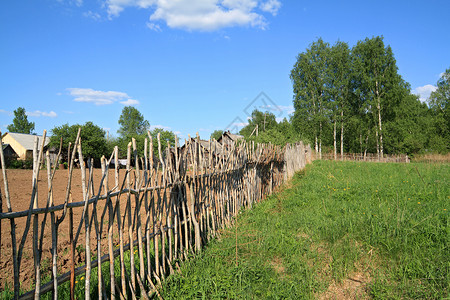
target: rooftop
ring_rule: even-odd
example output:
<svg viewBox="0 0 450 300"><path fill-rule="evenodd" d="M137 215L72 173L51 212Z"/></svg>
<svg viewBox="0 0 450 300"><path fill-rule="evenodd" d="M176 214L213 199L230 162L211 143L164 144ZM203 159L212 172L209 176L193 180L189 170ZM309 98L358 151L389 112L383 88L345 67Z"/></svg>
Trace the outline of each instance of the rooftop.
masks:
<svg viewBox="0 0 450 300"><path fill-rule="evenodd" d="M42 135L37 135L29 134L17 133L9 132L4 135L8 134L9 135L20 144L27 150L33 150L35 138L37 137L39 138L39 142L40 144L43 137ZM44 146L45 146L50 142L50 138L46 137Z"/></svg>

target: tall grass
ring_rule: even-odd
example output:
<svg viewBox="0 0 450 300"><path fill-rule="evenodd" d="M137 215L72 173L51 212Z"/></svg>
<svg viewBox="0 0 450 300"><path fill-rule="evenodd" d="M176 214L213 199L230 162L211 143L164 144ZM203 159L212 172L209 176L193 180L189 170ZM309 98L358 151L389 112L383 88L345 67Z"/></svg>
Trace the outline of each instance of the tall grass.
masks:
<svg viewBox="0 0 450 300"><path fill-rule="evenodd" d="M390 298L412 298L441 299L449 296L449 277L450 263L448 213L450 198L450 166L446 164L392 164L316 161L302 173L297 175L282 191L268 198L252 209L244 212L236 220L235 227L224 230L221 237L209 245L200 256L184 265L180 273L168 279L163 288L163 298L269 298L280 299L317 298L339 292L345 294L348 287L345 282L350 279L358 282L359 296L383 299Z"/></svg>

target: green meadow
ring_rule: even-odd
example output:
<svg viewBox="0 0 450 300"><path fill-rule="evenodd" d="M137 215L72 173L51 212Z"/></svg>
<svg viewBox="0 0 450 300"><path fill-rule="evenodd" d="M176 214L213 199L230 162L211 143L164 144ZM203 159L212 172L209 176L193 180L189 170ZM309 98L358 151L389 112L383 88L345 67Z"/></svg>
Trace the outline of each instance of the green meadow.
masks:
<svg viewBox="0 0 450 300"><path fill-rule="evenodd" d="M315 161L274 194L261 202L252 209L243 211L236 220L234 226L223 230L218 238L209 244L196 258L184 263L179 273L170 277L164 284L161 292L164 299L195 298L211 299L220 298L249 299L258 298L270 299L331 298L418 299L440 299L449 297L450 252L449 248L450 164L397 164Z"/></svg>

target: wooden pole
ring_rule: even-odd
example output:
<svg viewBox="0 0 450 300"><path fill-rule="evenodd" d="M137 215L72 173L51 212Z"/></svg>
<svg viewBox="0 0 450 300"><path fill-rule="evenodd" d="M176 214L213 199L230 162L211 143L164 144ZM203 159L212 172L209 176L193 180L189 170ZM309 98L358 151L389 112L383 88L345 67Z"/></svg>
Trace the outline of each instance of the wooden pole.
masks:
<svg viewBox="0 0 450 300"><path fill-rule="evenodd" d="M127 224L128 222L128 236L130 245L133 245L133 239L134 241L132 223L131 200L131 194L129 191L127 194L127 202L126 213L128 216ZM136 299L135 291L136 291L135 263L134 260L134 249L132 246L130 249L130 269L131 285L132 299ZM126 176L127 180L127 187L130 192L131 186L131 141L127 148L127 170L128 172Z"/></svg>
<svg viewBox="0 0 450 300"><path fill-rule="evenodd" d="M33 181L34 199L32 195L33 209L38 209L38 182L40 166L42 158L46 135L46 130L44 130L42 140L41 148L38 151L38 143L39 140L36 136L35 141L35 145L33 153L34 158L33 169ZM38 215L34 215L33 222L33 248L35 268L35 282L36 286L35 293L35 299L39 299L40 295L40 271L41 251L39 251L38 243L39 235L38 224L39 222ZM26 238L25 233L24 236Z"/></svg>
<svg viewBox="0 0 450 300"><path fill-rule="evenodd" d="M107 200L105 204L108 208L108 249L109 259L110 281L110 295L113 300L116 296L115 291L115 282L114 257L113 234L114 212L108 184L109 179L107 179L105 183L105 192L107 195ZM116 155L116 151L114 148L115 170L117 170L117 161L118 159ZM106 172L106 162L104 158L102 161L102 171L104 168ZM109 174L106 174L107 178L109 178Z"/></svg>
<svg viewBox="0 0 450 300"><path fill-rule="evenodd" d="M139 273L140 271L140 278L145 278L144 252L143 247L142 240L141 217L140 209L141 207L140 195L136 193L135 198L136 202L135 205L136 227L138 242L138 250L140 266ZM140 189L140 172L138 155L137 152L136 141L133 137L132 142L133 150L135 161L136 171L137 175L137 179L138 185L137 183L136 189Z"/></svg>
<svg viewBox="0 0 450 300"><path fill-rule="evenodd" d="M18 299L20 291L19 266L17 251L16 234L16 226L14 218L11 218L10 221L11 244L12 244L11 250L12 250L13 265L14 287L14 299ZM3 179L4 183L5 195L7 207L8 212L12 212L11 202L9 190L9 186L7 176L4 153L3 150L3 143L1 137L0 140L0 155L2 171ZM0 137L3 136L0 131Z"/></svg>

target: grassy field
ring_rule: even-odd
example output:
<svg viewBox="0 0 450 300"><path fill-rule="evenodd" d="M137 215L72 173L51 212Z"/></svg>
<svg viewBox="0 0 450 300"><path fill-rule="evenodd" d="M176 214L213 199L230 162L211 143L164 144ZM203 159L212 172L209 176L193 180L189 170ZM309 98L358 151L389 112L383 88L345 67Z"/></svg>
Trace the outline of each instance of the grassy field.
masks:
<svg viewBox="0 0 450 300"><path fill-rule="evenodd" d="M180 273L167 280L162 290L164 299L193 298L213 299L218 298L269 298L277 299L320 298L324 299L405 298L440 299L449 297L450 267L449 236L450 164L392 164L316 161L280 191L239 216L234 227L224 230L220 238L211 243L198 257L183 265Z"/></svg>

